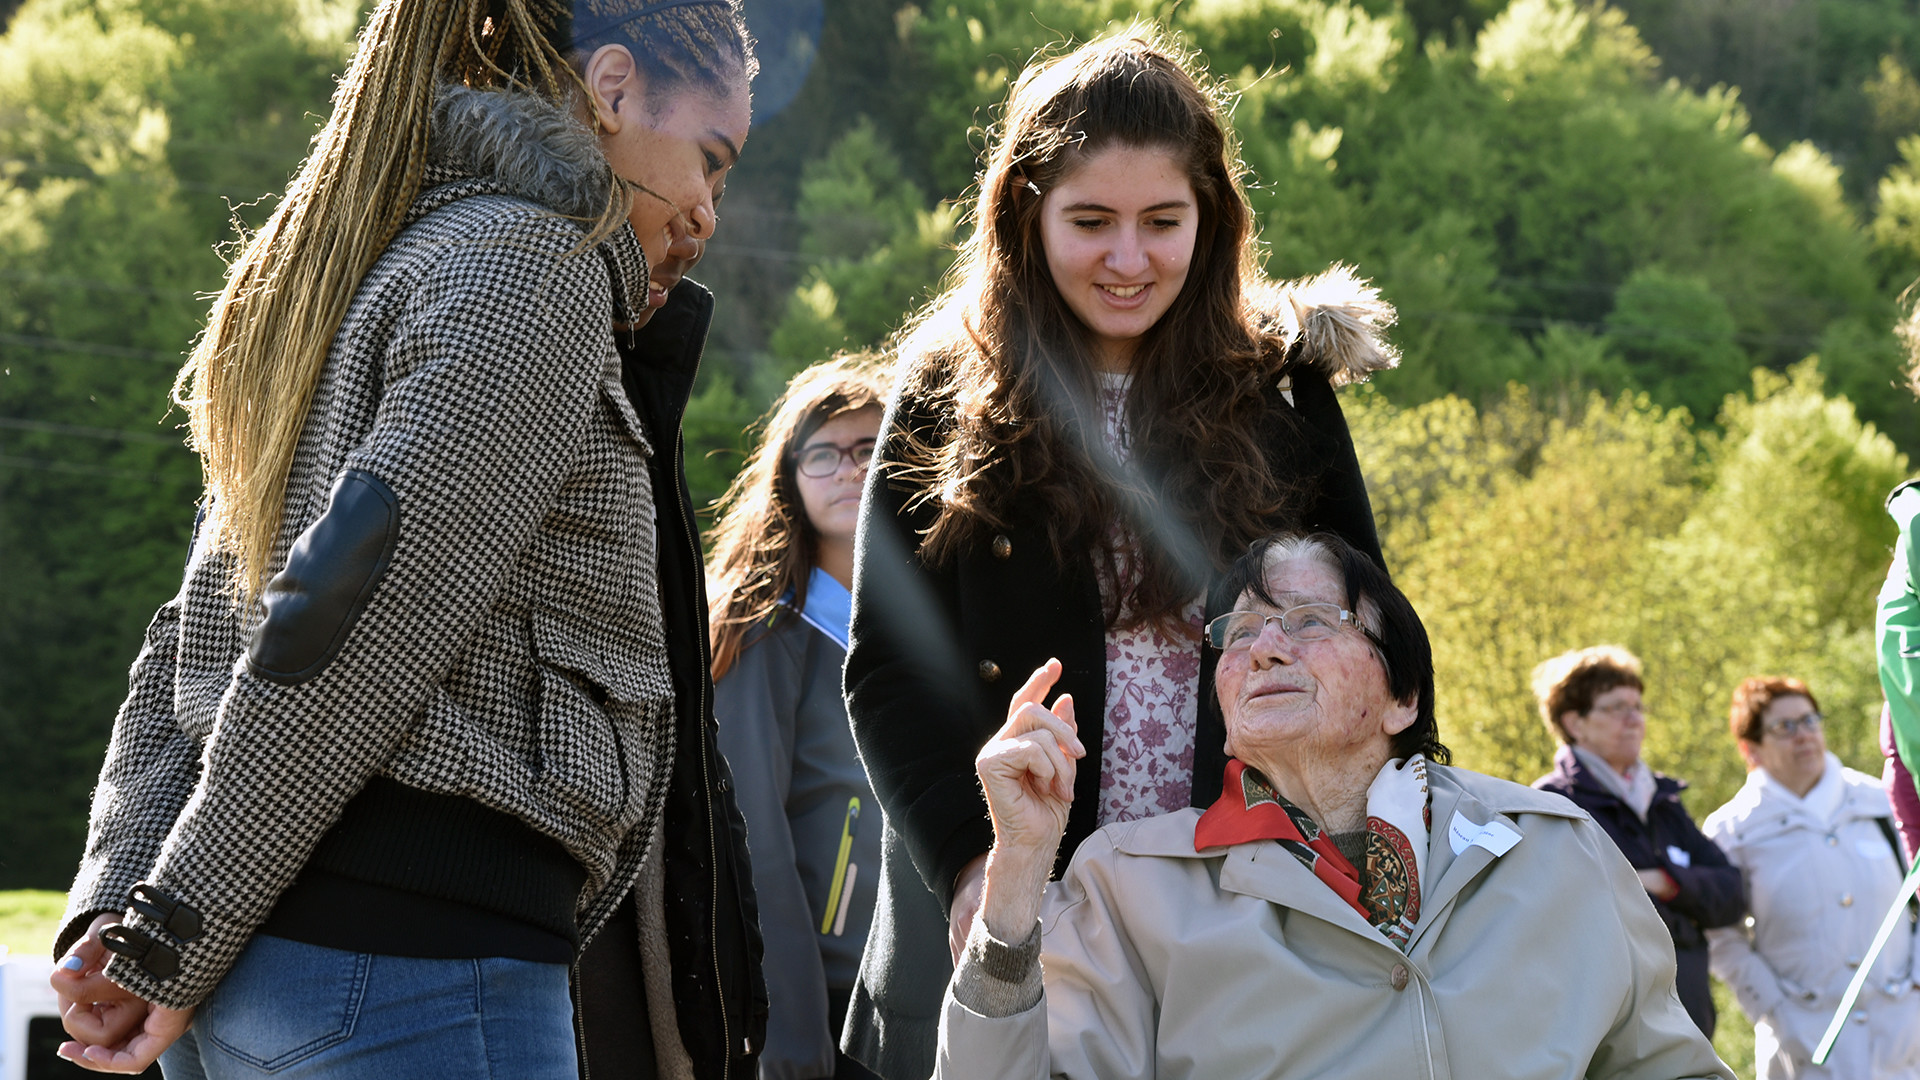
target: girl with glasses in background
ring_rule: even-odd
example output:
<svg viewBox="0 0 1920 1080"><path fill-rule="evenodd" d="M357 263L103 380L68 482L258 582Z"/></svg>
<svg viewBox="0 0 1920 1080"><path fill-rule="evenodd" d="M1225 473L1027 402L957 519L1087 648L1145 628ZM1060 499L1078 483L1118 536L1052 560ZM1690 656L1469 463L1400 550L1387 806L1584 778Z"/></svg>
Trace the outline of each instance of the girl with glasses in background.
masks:
<svg viewBox="0 0 1920 1080"><path fill-rule="evenodd" d="M837 1050L837 1040L873 914L879 881L881 816L856 753L841 694L860 501L888 387L888 368L876 358L851 355L800 373L770 409L756 449L721 501L711 565L713 665L720 738L747 825L766 953L764 965L771 1001L768 1038L759 1075L770 1080L870 1076Z"/></svg>

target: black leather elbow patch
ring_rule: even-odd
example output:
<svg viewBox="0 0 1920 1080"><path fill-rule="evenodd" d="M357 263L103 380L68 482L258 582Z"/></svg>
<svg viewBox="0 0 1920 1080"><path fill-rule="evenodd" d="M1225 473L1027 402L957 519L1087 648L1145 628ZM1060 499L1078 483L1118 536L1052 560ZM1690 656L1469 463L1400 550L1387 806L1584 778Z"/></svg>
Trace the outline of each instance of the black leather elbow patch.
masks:
<svg viewBox="0 0 1920 1080"><path fill-rule="evenodd" d="M340 650L388 568L399 536L399 509L392 488L371 473L351 469L340 477L331 494L328 508L294 543L286 567L267 584L263 599L267 616L255 634L248 653L248 668L256 677L282 685L297 684L318 675Z"/></svg>

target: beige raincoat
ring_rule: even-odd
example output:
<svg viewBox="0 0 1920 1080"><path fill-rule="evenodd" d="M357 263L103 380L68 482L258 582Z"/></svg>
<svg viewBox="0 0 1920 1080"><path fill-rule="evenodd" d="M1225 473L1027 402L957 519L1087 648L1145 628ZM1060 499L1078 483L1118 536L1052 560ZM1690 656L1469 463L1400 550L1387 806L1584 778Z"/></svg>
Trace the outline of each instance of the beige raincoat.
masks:
<svg viewBox="0 0 1920 1080"><path fill-rule="evenodd" d="M1561 797L1448 767L1430 766L1431 837L1422 875L1422 914L1404 954L1277 843L1262 841L1194 852L1195 809L1102 828L1080 847L1064 880L1049 887L1041 918L1044 996L1014 1015L988 1016L961 1001L1017 998L1020 984L995 978L971 948L944 1003L938 1076L955 1080L1056 1077L1107 1080L1160 1077L1253 1078L1363 1077L1558 1080L1580 1077L1656 1080L1731 1076L1675 997L1673 946L1637 878L1603 830Z"/></svg>

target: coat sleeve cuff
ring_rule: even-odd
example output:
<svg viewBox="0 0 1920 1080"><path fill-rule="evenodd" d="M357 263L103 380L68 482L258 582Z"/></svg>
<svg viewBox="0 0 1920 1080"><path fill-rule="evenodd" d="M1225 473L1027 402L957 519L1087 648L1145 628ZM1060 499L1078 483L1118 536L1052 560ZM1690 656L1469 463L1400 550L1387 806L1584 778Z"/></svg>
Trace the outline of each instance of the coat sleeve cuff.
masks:
<svg viewBox="0 0 1920 1080"><path fill-rule="evenodd" d="M1039 961L1042 937L1038 920L1024 940L1016 944L1003 943L989 932L983 919L976 919L953 979L953 996L958 1003L982 1016L993 1018L1009 1017L1030 1009L1041 1000L1043 989L1042 969Z"/></svg>
<svg viewBox="0 0 1920 1080"><path fill-rule="evenodd" d="M113 913L116 909L104 908L74 910L70 908L68 918L57 933L52 946L52 954L56 960L66 955L79 941L85 937L94 919L103 914Z"/></svg>
<svg viewBox="0 0 1920 1080"><path fill-rule="evenodd" d="M103 936L111 934L121 939L118 947L108 944L113 953L104 971L110 981L148 1002L175 1009L193 1008L210 995L243 950L250 937L231 920L193 909L203 926L203 932L184 939L175 933L181 925L177 918L164 923L145 911L130 908L116 926L104 929Z"/></svg>

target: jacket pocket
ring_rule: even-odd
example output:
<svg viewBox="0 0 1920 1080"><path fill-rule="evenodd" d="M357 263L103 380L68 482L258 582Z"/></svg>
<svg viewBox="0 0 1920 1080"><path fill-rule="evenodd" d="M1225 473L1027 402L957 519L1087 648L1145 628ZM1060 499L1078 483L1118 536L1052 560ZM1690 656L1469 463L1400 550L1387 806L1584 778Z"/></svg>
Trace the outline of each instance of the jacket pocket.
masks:
<svg viewBox="0 0 1920 1080"><path fill-rule="evenodd" d="M624 740L638 733L624 733L614 717L649 701L647 682L636 657L622 657L613 642L576 621L543 610L532 616L532 634L538 682L538 766L541 786L551 798L584 816L592 827L621 832L639 817L629 774L628 754L640 748L624 746Z"/></svg>

